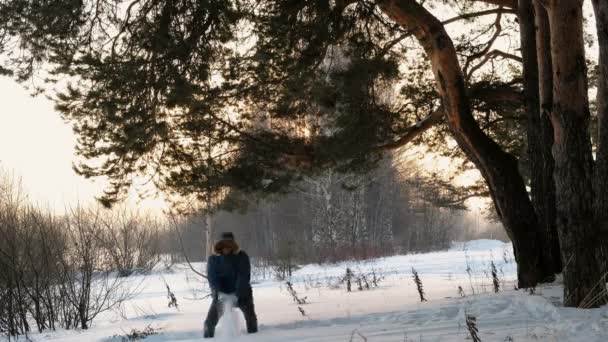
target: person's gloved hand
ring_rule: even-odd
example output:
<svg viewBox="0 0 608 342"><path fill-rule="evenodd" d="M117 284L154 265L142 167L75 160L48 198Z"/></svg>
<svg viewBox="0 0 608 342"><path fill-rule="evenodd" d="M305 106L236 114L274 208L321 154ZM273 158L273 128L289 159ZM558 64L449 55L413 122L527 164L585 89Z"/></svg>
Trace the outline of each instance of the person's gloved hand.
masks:
<svg viewBox="0 0 608 342"><path fill-rule="evenodd" d="M236 295L233 293L219 293L219 299L218 297L219 302L223 305L227 305L231 307L235 307L237 304L238 299Z"/></svg>

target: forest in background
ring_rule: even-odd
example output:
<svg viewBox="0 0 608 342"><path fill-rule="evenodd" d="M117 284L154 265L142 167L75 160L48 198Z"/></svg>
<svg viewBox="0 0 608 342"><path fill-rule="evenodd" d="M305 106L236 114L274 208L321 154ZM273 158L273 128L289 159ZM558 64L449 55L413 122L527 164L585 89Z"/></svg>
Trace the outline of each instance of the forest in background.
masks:
<svg viewBox="0 0 608 342"><path fill-rule="evenodd" d="M190 260L203 260L206 254L205 243L207 226L210 225L214 239L223 231L234 231L241 247L254 257L272 262L286 260L296 263L317 263L334 262L351 259L363 259L400 254L424 252L449 248L451 241L490 238L508 241L508 237L499 222L491 215L493 208L476 208L469 210L464 203L469 193L462 194L463 189L441 180L436 175L422 170L419 161L420 153L406 157L393 158L389 155L370 173L365 175L343 174L330 170L324 171L316 177L305 177L290 189L290 193L257 199L241 210L214 212L209 222L205 213L184 218L177 227L177 233L170 236L168 243L172 251L182 249Z"/></svg>

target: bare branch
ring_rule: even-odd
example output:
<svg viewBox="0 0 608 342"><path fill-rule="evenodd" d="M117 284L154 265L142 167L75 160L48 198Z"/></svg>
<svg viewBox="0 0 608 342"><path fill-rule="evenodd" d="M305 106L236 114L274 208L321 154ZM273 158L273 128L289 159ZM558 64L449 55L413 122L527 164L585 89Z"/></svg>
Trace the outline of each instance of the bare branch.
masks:
<svg viewBox="0 0 608 342"><path fill-rule="evenodd" d="M473 84L468 90L468 95L473 99L486 102L496 103L500 102L523 106L525 98L522 90L507 84L503 85L488 86L487 84L483 83Z"/></svg>
<svg viewBox="0 0 608 342"><path fill-rule="evenodd" d="M419 121L415 124L411 126L407 129L405 134L397 140L392 142L378 147L383 150L393 150L400 147L404 146L420 135L425 132L438 123L441 122L444 114L444 108L440 106L440 108L436 110L423 119Z"/></svg>
<svg viewBox="0 0 608 342"><path fill-rule="evenodd" d="M502 28L501 24L502 14L498 13L494 22L493 25L496 29L493 35L485 45L487 45L482 50L467 57L467 59L463 68L463 71L466 76L466 81L468 82L472 76L473 70L469 70L469 67L474 60L486 56L490 51L492 47L502 32ZM488 58L475 66L473 69L477 70L490 59Z"/></svg>
<svg viewBox="0 0 608 342"><path fill-rule="evenodd" d="M482 2L488 4L496 5L505 7L513 9L517 9L518 5L518 1L516 0L472 0L470 1L478 2Z"/></svg>
<svg viewBox="0 0 608 342"><path fill-rule="evenodd" d="M501 122L510 121L525 121L526 117L522 115L511 115L507 116L504 116L488 122L482 126L482 130L486 130L497 124Z"/></svg>
<svg viewBox="0 0 608 342"><path fill-rule="evenodd" d="M497 8L495 9L487 10L483 11L468 13L443 21L442 20L442 24L447 25L461 20L465 20L483 16L494 14L516 14L516 10L501 8Z"/></svg>
<svg viewBox="0 0 608 342"><path fill-rule="evenodd" d="M522 57L512 54L500 50L494 49L496 50L493 50L488 53L489 55L501 57L505 59L510 59L517 62L522 63L523 63L523 61Z"/></svg>
<svg viewBox="0 0 608 342"><path fill-rule="evenodd" d="M414 33L410 31L406 31L392 40L387 43L380 53L380 55L384 55L389 52L392 48L404 39L412 35Z"/></svg>
<svg viewBox="0 0 608 342"><path fill-rule="evenodd" d="M488 52L480 62L471 68L471 69L467 74L467 78L470 79L474 73L474 72L478 70L482 67L488 62L498 57L502 57L505 59L510 59L520 63L524 63L521 57L502 51L498 50L493 50Z"/></svg>
<svg viewBox="0 0 608 342"><path fill-rule="evenodd" d="M182 253L188 265L192 272L205 279L207 279L207 276L199 271L195 269L188 257L184 247L182 236L180 232L178 227L176 218L172 215L170 216L171 222L170 226L172 226L178 237L178 239Z"/></svg>

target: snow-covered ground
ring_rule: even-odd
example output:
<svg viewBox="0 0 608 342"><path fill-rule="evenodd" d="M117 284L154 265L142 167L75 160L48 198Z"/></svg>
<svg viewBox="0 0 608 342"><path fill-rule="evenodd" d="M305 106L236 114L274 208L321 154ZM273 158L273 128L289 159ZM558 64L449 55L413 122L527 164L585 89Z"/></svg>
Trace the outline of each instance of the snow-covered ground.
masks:
<svg viewBox="0 0 608 342"><path fill-rule="evenodd" d="M391 257L363 262L351 262L332 265L308 265L297 271L291 279L298 294L307 298L307 305L296 305L286 290L285 283L257 276L254 286L255 303L260 325L260 333L218 340L266 342L279 342L366 341L373 342L396 341L462 341L470 339L465 322L466 314L476 317L480 341L608 341L608 308L579 310L561 307L561 287L557 284L537 288L535 294L514 290L515 270L511 246L497 241L479 240L467 243L456 243L449 251ZM139 295L124 304L123 309L105 313L94 321L91 329L84 331L62 331L31 335L34 341L121 341L121 337L135 329L142 330L148 326L159 330L159 334L148 337L144 341L203 341L202 326L209 303L209 299L198 299L205 295L205 284L184 265L179 265L170 270L158 270L149 275L128 278L131 286L140 288ZM372 272L385 276L377 288L361 291L353 283L353 292L347 292L344 286L338 288L334 286L344 274L348 266L355 272ZM416 269L422 281L427 300L421 303L412 275L412 268ZM491 262L495 264L500 279L501 293L493 293ZM177 297L179 309L169 308L165 283L169 285ZM203 269L204 264L195 264L196 268ZM302 308L307 316L302 315L298 307ZM459 286L464 292L464 298L459 292Z"/></svg>

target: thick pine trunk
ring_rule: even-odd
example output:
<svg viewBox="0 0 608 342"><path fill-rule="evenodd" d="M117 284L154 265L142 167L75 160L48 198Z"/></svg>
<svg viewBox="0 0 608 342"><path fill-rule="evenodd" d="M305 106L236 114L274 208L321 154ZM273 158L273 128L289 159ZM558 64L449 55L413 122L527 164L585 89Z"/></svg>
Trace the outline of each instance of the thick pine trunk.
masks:
<svg viewBox="0 0 608 342"><path fill-rule="evenodd" d="M551 251L553 263L553 269L555 273L561 273L562 269L561 254L556 222L556 201L555 184L553 176L554 172L554 161L552 153L553 137L553 130L551 120L551 111L553 100L553 75L551 57L550 30L549 23L546 10L538 1L534 1L535 16L537 29L537 55L539 78L540 124L540 130L541 148L543 164L542 176L543 200L536 203L537 214L539 218L539 222L547 234Z"/></svg>
<svg viewBox="0 0 608 342"><path fill-rule="evenodd" d="M514 252L518 268L518 286L522 288L533 287L545 278L543 270L540 250L541 242L537 231L538 227L534 210L524 186L523 180L519 172L517 160L509 154L494 149L494 155L490 158L486 158L485 162L492 165L488 170L482 173L490 189L496 210L513 244Z"/></svg>
<svg viewBox="0 0 608 342"><path fill-rule="evenodd" d="M608 272L608 0L592 0L596 21L599 50L599 73L597 97L598 107L598 136L596 156L595 175L595 214L596 226L599 230L600 234L598 250L598 256L603 265L603 273Z"/></svg>
<svg viewBox="0 0 608 342"><path fill-rule="evenodd" d="M553 153L555 161L555 173L557 212L557 224L564 267L564 306L590 307L605 303L606 291L600 272L601 267L596 255L595 241L597 237L593 221L593 208L592 169L593 165L589 126L590 119L588 102L586 70L582 23L582 0L553 0L548 6L548 13L551 30L551 49L553 68L553 105L551 118L554 130L554 138Z"/></svg>
<svg viewBox="0 0 608 342"><path fill-rule="evenodd" d="M543 277L540 263L539 240L536 216L531 202L526 191L522 177L519 173L517 160L511 155L505 152L481 130L473 116L466 92L464 80L453 44L440 21L414 0L386 0L378 2L384 13L406 29L413 32L429 57L446 114L447 121L453 136L466 155L477 167L488 184L497 211L513 242L518 268L519 287L535 286Z"/></svg>
<svg viewBox="0 0 608 342"><path fill-rule="evenodd" d="M553 281L556 273L560 272L559 264L560 256L554 253L554 244L557 240L557 233L555 229L554 220L549 213L551 205L554 205L554 191L552 182L546 182L547 178L551 181L553 170L545 168L545 149L550 153L552 141L547 145L543 135L543 124L540 113L539 67L537 63L537 45L534 7L531 0L519 0L518 9L518 16L520 28L521 51L523 63L524 91L527 116L527 132L528 152L530 160L531 177L530 182L532 203L534 207L538 222L539 250L544 281Z"/></svg>

